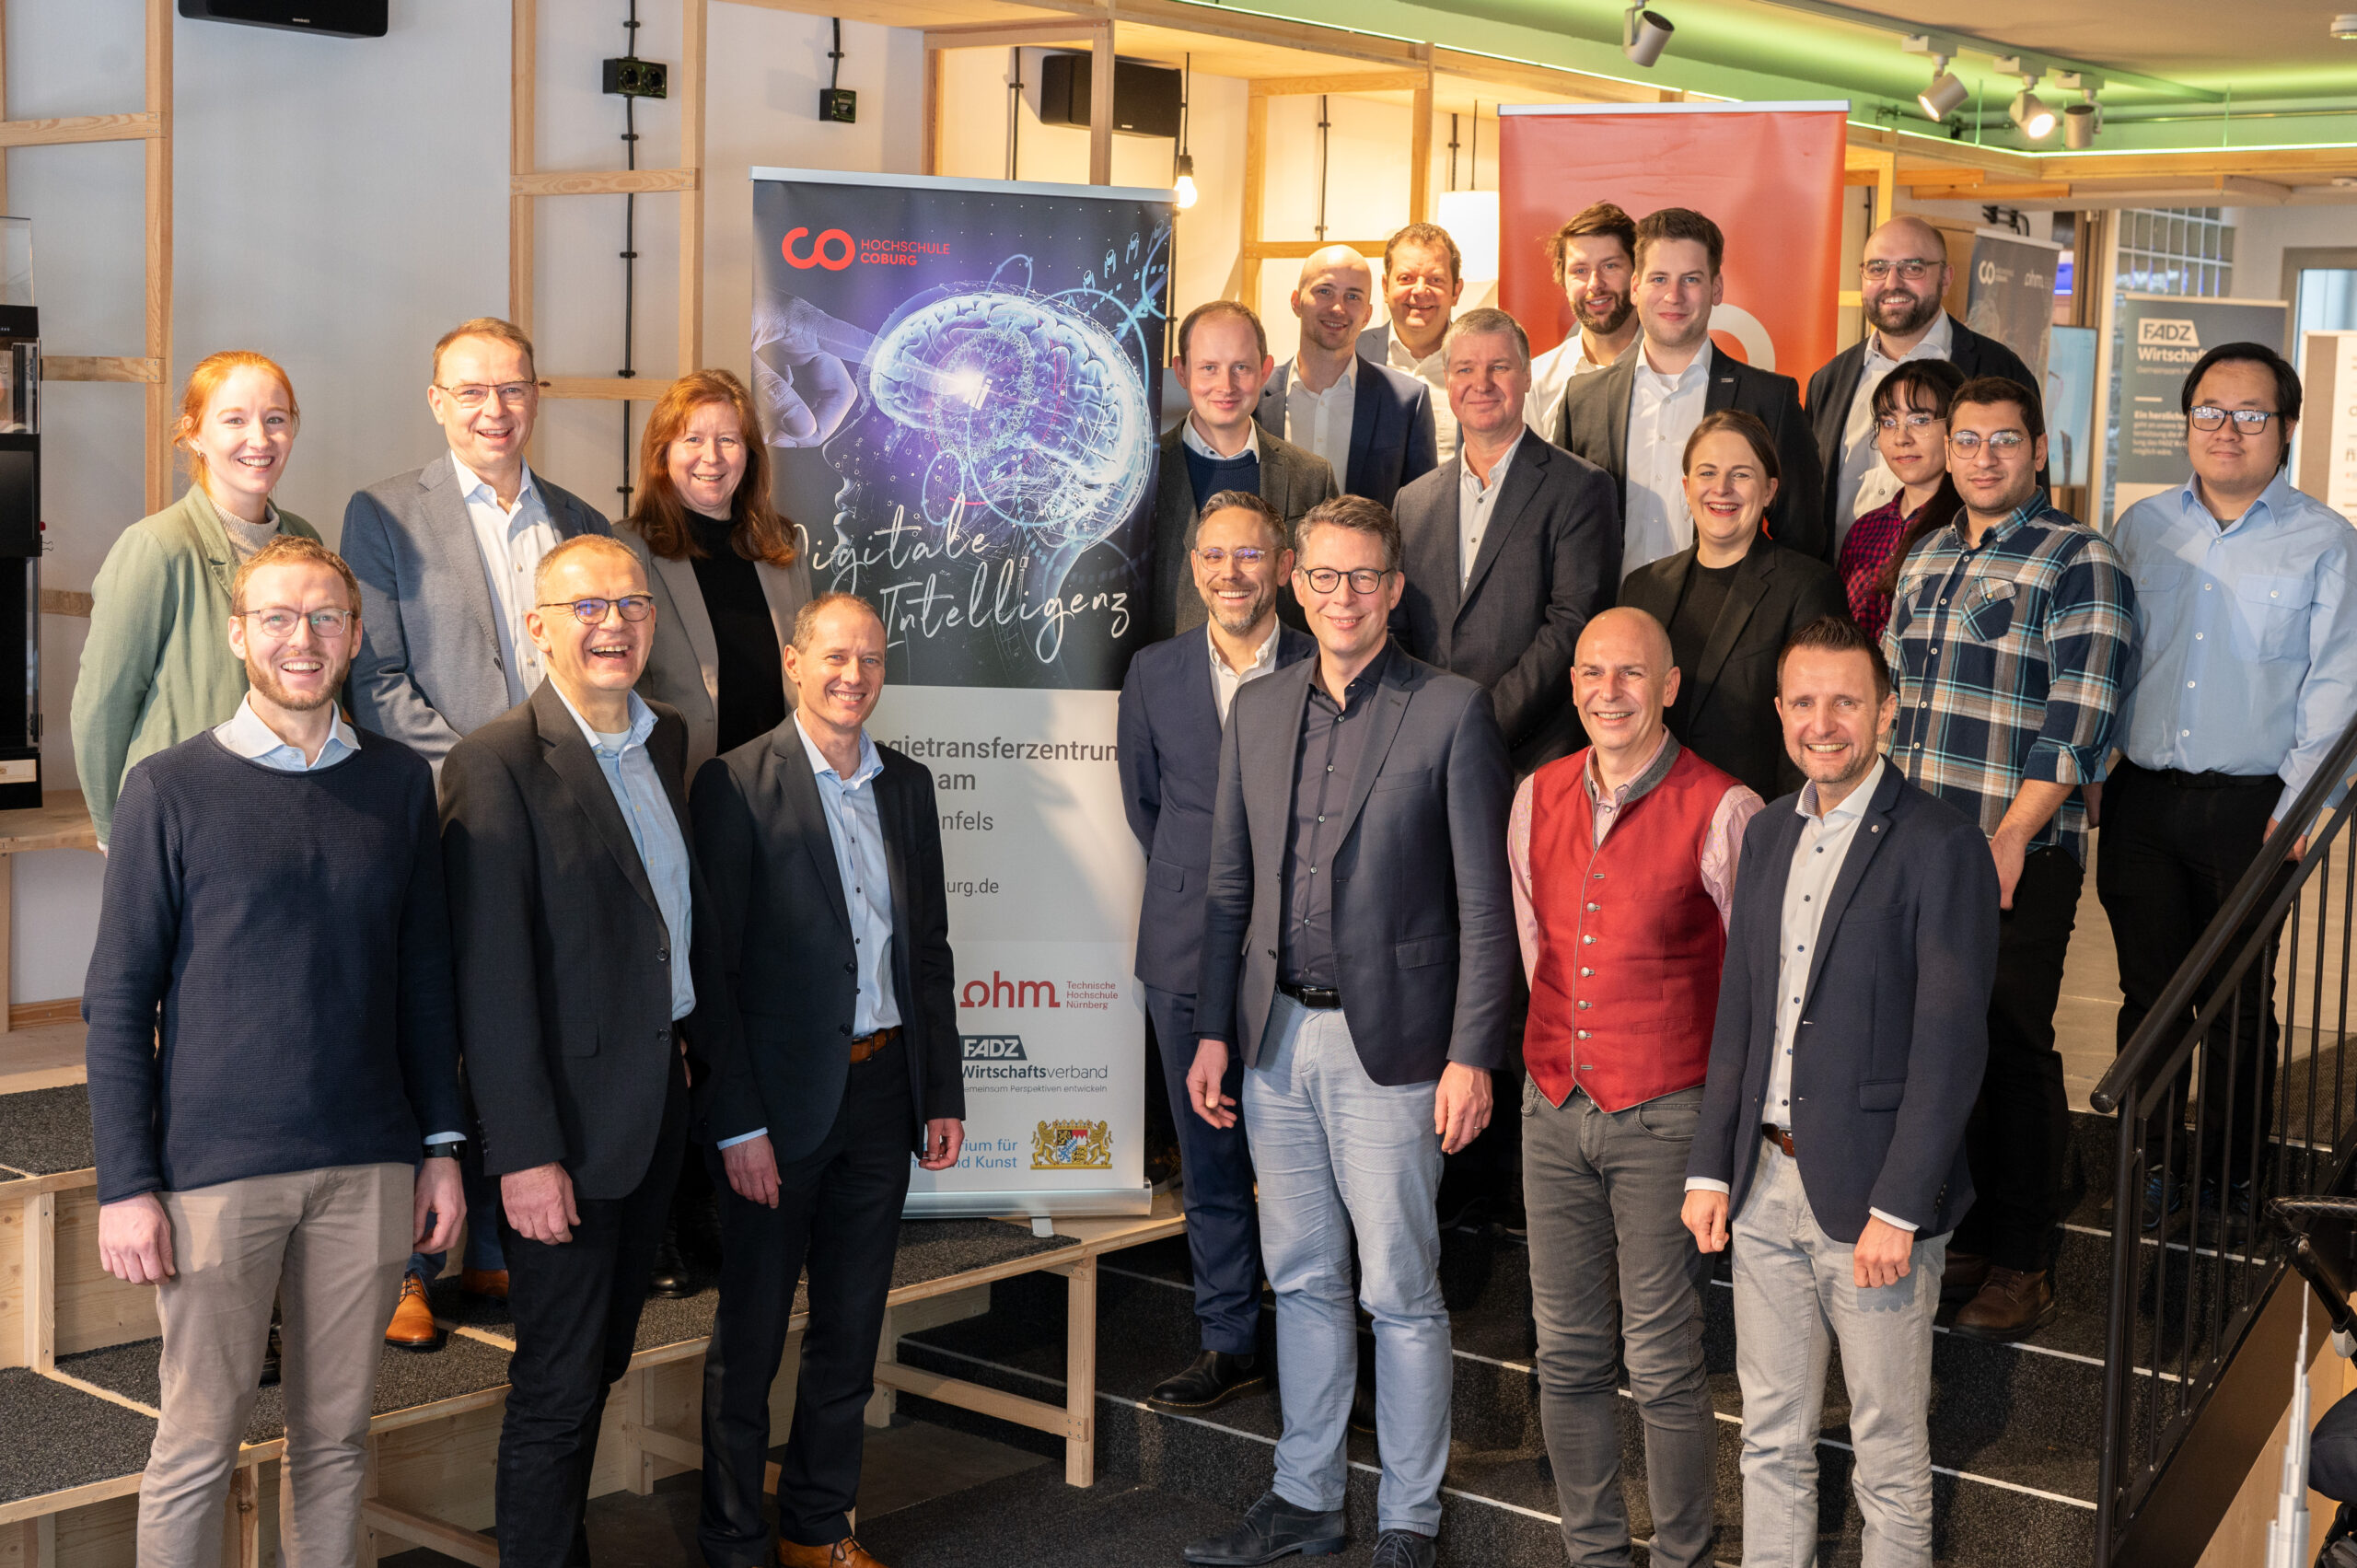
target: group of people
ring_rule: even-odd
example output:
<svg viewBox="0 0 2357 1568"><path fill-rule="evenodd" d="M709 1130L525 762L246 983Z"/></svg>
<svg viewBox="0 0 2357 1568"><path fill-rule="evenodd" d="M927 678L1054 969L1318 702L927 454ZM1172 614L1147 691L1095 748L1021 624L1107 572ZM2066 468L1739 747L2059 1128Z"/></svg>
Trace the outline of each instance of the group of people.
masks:
<svg viewBox="0 0 2357 1568"><path fill-rule="evenodd" d="M1440 1231L1469 1213L1527 1232L1542 1423L1572 1562L1629 1562L1616 1388L1622 1374L1643 1427L1655 1562L1712 1560L1716 1460L1700 1295L1718 1252L1730 1250L1744 1414L1745 1561L1813 1562L1819 1421L1830 1347L1840 1347L1867 1564L1929 1563L1933 1494L1927 1418L1933 1314L1990 1341L2030 1336L2055 1313L2068 1112L2053 1018L2096 822L2106 824L2096 876L2119 952L2124 1045L2357 711L2350 522L2288 482L2300 382L2276 352L2251 343L2213 347L2184 379L2188 482L2129 508L2107 536L2051 505L2040 393L2017 355L1944 312L1951 273L1939 233L1905 216L1868 236L1860 270L1865 336L1799 386L1713 348L1724 240L1707 215L1596 204L1547 243L1577 332L1541 356L1502 310L1457 311L1458 250L1434 225L1399 230L1376 268L1341 246L1309 256L1292 296L1301 348L1280 368L1244 305L1205 303L1178 329L1178 369L1191 408L1163 443L1155 567L1160 641L1132 659L1120 704L1124 804L1149 864L1137 965L1178 1123L1202 1349L1149 1402L1197 1413L1269 1384L1257 1337L1261 1281L1272 1291L1283 1423L1271 1488L1231 1531L1190 1547L1191 1562L1243 1565L1340 1549L1350 1424L1377 1433L1382 1568L1434 1562L1449 1433L1451 1350L1437 1271ZM2227 1008L2196 1087L2208 1144L2262 1116L2275 1072L2270 978ZM2199 1191L2181 1168L2155 1170L2134 1224L2161 1234L2194 1203L2247 1225L2258 1194L2210 1147ZM1379 285L1391 320L1366 330Z"/></svg>
<svg viewBox="0 0 2357 1568"><path fill-rule="evenodd" d="M1175 332L1189 411L1160 444L1146 625L1119 705L1122 798L1147 864L1136 967L1179 1135L1201 1352L1150 1402L1194 1414L1270 1384L1259 1328L1268 1283L1284 1423L1271 1491L1189 1561L1236 1565L1340 1549L1350 1425L1377 1432L1381 1568L1434 1562L1449 1443L1452 1353L1437 1270L1444 1217L1480 1211L1527 1233L1542 1421L1573 1562L1628 1562L1616 1388L1622 1368L1644 1431L1655 1562L1709 1562L1716 1498L1700 1294L1718 1251L1733 1252L1747 1561L1813 1561L1819 1414L1831 1345L1843 1361L1870 1565L1930 1562L1930 1333L1944 1296L1960 1333L2018 1339L2052 1315L2065 1106L2052 1018L2094 820L2121 956L2124 1041L2357 707L2348 522L2287 483L2298 379L2256 344L2212 350L2184 384L2191 480L2096 532L2049 505L2040 400L2017 357L1946 315L1940 236L1899 218L1864 245L1865 339L1799 387L1713 350L1723 239L1703 214L1597 204L1549 241L1577 333L1541 357L1504 311L1457 309L1461 260L1445 230L1411 224L1375 268L1343 247L1308 257L1293 297L1301 347L1282 369L1248 307L1203 304ZM272 500L300 420L286 374L256 354L214 354L192 373L177 436L196 480L180 504L127 529L102 569L73 714L76 760L110 865L85 1004L105 1267L160 1289L163 1414L140 1504L142 1561L201 1563L270 1349L283 1343L290 1562L349 1559L378 1353L439 1341L430 1291L464 1231L457 1290L505 1300L516 1339L496 1483L502 1562L577 1565L598 1419L650 1291L692 1289L689 1241L715 1228L720 1304L704 1374L701 1550L714 1564L872 1564L850 1527L866 1404L909 1172L958 1161L964 1109L939 825L929 772L867 735L889 639L865 600L814 589L798 532L772 509L764 431L742 384L723 370L681 377L647 420L632 515L615 526L525 462L540 391L525 335L482 318L437 343L427 397L448 451L352 497L338 555ZM770 1396L804 1276L810 1306L772 1534L763 1506ZM2248 1215L2252 1191L2158 1171L2140 1221L2157 1231L2190 1203ZM2202 1079L2205 1127L2257 1114L2272 1063ZM2244 1036L2274 1020L2255 986Z"/></svg>
<svg viewBox="0 0 2357 1568"><path fill-rule="evenodd" d="M74 710L76 758L109 865L84 1005L104 1267L159 1289L162 1418L140 1493L142 1563L217 1562L221 1498L270 1356L286 1393L289 1563L353 1562L380 1350L440 1342L429 1290L464 1227L459 1291L505 1301L515 1340L495 1480L502 1562L584 1564L584 1511L606 1394L627 1367L649 1289L679 1289L673 1195L697 1175L715 1195L720 1300L704 1371L701 1549L713 1564L871 1564L851 1530L863 1427L910 1171L958 1162L964 1107L939 823L930 772L865 734L885 678L886 628L865 600L811 589L801 541L772 507L761 427L737 378L708 370L674 381L645 424L638 505L618 528L525 462L540 395L529 342L511 323L469 320L435 344L428 399L448 450L352 497L338 555L272 500L300 418L285 372L257 354L216 354L194 368L176 435L196 480L180 504L125 530L102 569ZM771 1399L806 1271L809 1303L773 1536L764 1506Z"/></svg>

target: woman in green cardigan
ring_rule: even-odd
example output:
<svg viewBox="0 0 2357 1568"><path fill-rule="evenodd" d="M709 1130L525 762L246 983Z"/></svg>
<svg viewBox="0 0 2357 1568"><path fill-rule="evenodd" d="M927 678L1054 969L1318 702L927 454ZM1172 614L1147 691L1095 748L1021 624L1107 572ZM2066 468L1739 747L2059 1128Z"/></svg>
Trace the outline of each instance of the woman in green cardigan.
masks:
<svg viewBox="0 0 2357 1568"><path fill-rule="evenodd" d="M280 532L318 539L310 524L271 505L270 496L284 472L300 419L291 384L283 368L259 353L230 351L208 355L191 373L172 444L187 456L195 480L180 502L127 528L110 549L95 582L92 616L71 708L72 742L79 780L102 849L125 772L141 759L228 720L249 689L244 668L227 645L231 580L238 565Z"/></svg>

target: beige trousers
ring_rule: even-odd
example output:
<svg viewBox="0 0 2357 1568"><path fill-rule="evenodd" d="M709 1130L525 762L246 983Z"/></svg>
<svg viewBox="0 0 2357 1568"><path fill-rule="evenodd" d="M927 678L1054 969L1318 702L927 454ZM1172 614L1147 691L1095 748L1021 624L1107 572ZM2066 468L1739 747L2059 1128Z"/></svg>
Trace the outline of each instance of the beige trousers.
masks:
<svg viewBox="0 0 2357 1568"><path fill-rule="evenodd" d="M332 1167L253 1178L160 1196L169 1220L176 1272L157 1288L163 1335L160 1423L141 1486L136 1553L142 1568L218 1568L223 1550L222 1512L237 1453L256 1400L273 1300L281 1302L285 1437L280 1560L289 1568L344 1568L354 1562L377 1367L412 1237L413 1171L406 1164Z"/></svg>

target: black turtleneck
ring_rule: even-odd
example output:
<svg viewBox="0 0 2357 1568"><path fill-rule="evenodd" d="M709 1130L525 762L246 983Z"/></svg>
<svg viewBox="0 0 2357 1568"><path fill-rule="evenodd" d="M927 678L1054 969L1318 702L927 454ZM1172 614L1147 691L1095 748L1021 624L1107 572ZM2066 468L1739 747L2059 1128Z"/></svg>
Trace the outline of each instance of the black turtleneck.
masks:
<svg viewBox="0 0 2357 1568"><path fill-rule="evenodd" d="M689 511L686 521L703 553L693 560L695 574L714 633L718 657L717 726L719 751L726 752L775 728L786 715L781 645L755 564L737 552L730 540L733 522Z"/></svg>

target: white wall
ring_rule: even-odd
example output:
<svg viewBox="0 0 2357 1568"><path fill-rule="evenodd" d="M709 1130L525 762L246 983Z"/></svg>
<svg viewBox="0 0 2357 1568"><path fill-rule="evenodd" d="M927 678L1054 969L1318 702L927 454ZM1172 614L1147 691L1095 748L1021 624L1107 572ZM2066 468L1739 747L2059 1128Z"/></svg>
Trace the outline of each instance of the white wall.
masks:
<svg viewBox="0 0 2357 1568"><path fill-rule="evenodd" d="M181 19L175 29L175 389L197 358L219 347L255 347L287 366L305 417L280 501L335 540L345 498L360 484L419 465L442 447L423 402L432 342L455 321L507 310L509 7L484 0L395 0L388 38L353 41ZM814 114L830 37L827 19L721 3L710 6L705 361L747 370L751 220L745 168L759 164L914 171L918 165L923 53L913 34L846 22L842 84L859 92L859 123L821 126ZM136 354L142 328L142 155L138 145L12 150L8 211L36 222L36 283L47 351L59 354ZM116 534L142 513L135 388L52 383L45 390L46 587L87 589ZM10 6L6 25L7 105L12 119L128 110L141 106L143 7L133 0ZM537 336L543 371L606 375L620 366L621 198L581 197L540 202ZM624 51L623 0L565 0L540 7L539 138L542 168L620 168L622 101L598 92L598 62ZM14 892L13 1001L78 994L96 915L99 861L80 851L18 856ZM621 416L617 405L550 404L537 459L553 480L610 512L621 473ZM677 197L640 197L637 349L643 373L666 377L676 365ZM53 788L75 784L65 721L87 621L44 616L45 777ZM668 168L679 155L677 100L641 105L639 164ZM677 64L678 0L640 0L639 53Z"/></svg>

